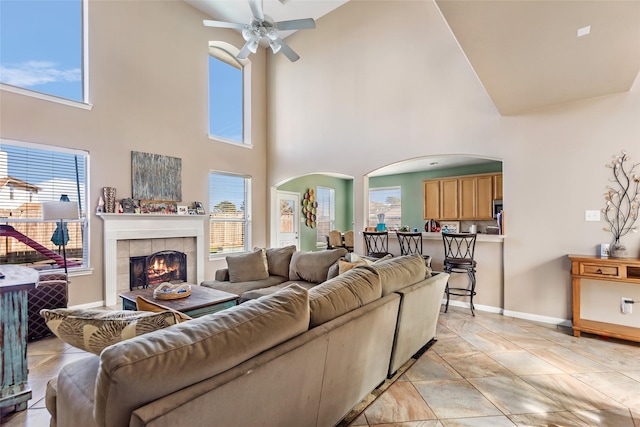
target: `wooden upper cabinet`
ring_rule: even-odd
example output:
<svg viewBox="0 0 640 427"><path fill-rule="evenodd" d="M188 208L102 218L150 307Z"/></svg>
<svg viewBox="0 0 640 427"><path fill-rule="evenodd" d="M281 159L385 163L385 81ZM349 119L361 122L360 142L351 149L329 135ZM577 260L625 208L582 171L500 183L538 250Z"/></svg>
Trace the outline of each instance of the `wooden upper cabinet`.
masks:
<svg viewBox="0 0 640 427"><path fill-rule="evenodd" d="M480 219L491 220L493 212L493 202L494 189L493 185L495 176L488 175L486 176L480 176L476 178L476 204L475 219Z"/></svg>
<svg viewBox="0 0 640 427"><path fill-rule="evenodd" d="M440 219L440 180L424 180L424 203L423 214L425 220L432 219Z"/></svg>
<svg viewBox="0 0 640 427"><path fill-rule="evenodd" d="M502 173L497 174L493 175L493 199L498 200L502 200L503 198L503 178Z"/></svg>
<svg viewBox="0 0 640 427"><path fill-rule="evenodd" d="M441 212L440 218L445 219L454 219L459 218L459 203L458 178L453 178L451 179L444 179L440 180L441 194Z"/></svg>
<svg viewBox="0 0 640 427"><path fill-rule="evenodd" d="M476 188L477 178L473 177L458 178L459 190L459 219L475 219L476 215Z"/></svg>

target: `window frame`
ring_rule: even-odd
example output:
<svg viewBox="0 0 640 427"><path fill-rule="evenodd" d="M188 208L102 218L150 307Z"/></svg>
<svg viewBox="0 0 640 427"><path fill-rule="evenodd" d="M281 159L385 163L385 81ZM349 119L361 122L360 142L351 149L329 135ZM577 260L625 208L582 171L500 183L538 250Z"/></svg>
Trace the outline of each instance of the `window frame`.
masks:
<svg viewBox="0 0 640 427"><path fill-rule="evenodd" d="M325 237L330 231L335 229L335 222L336 220L335 215L336 211L335 202L336 199L335 194L335 189L330 187L317 186L315 192L316 190L316 200L318 203L318 209L316 217L316 247L322 247L326 246L327 242ZM320 202L320 189L324 190L328 190L329 194L329 211L329 228L326 235L324 234L321 235L321 227L319 227L319 220L320 215L319 213L321 205Z"/></svg>
<svg viewBox="0 0 640 427"><path fill-rule="evenodd" d="M209 183L211 183L212 175L217 175L241 178L244 178L245 195L244 193L245 215L244 219L233 220L227 219L212 219L213 209L211 197L212 189L209 184L209 251L209 260L214 260L223 258L230 254L237 254L249 252L252 247L252 208L251 204L252 192L252 177L245 174L227 172L216 170L210 170L209 175ZM210 225L217 222L240 222L244 223L244 246L242 250L234 251L229 251L211 252L213 235L212 235L213 227Z"/></svg>
<svg viewBox="0 0 640 427"><path fill-rule="evenodd" d="M93 106L90 102L89 83L89 15L88 10L89 4L89 0L80 0L81 4L81 27L82 31L81 38L81 63L82 85L82 101L65 98L31 89L29 89L0 82L0 91L5 91L55 103L87 110L91 110Z"/></svg>
<svg viewBox="0 0 640 427"><path fill-rule="evenodd" d="M65 220L65 224L74 223L79 223L84 227L82 239L82 265L79 267L68 267L69 275L73 276L92 270L90 263L91 258L89 205L90 195L90 154L88 151L57 146L46 144L41 144L23 141L0 138L0 144L30 149L82 156L85 163L84 168L85 180L80 184L84 186L83 193L83 200L82 213L84 216L76 220ZM52 221L45 221L41 219L17 219L3 218L2 223L49 223ZM40 200L36 203L41 203L45 201L58 201L57 194L55 198ZM33 194L30 194L28 203L32 203ZM51 242L39 242L45 247Z"/></svg>
<svg viewBox="0 0 640 427"><path fill-rule="evenodd" d="M392 230L401 227L402 219L402 185L396 185L394 186L389 186L369 188L367 209L368 211L367 223L369 227L375 227L377 224L377 217L376 219L377 212L372 212L371 199L371 193L377 191L397 191L399 195L400 202L398 205L400 212L399 224L392 224L388 223L389 219L385 214L385 225L388 230Z"/></svg>
<svg viewBox="0 0 640 427"><path fill-rule="evenodd" d="M220 41L210 41L209 43L207 62L210 57L213 57L232 66L241 69L242 73L242 141L236 141L216 135L210 133L211 100L210 73L209 64L207 63L207 78L208 90L207 109L208 107L207 130L208 138L211 140L245 148L252 148L251 135L251 62L249 59L237 59L236 57L240 50L228 43Z"/></svg>

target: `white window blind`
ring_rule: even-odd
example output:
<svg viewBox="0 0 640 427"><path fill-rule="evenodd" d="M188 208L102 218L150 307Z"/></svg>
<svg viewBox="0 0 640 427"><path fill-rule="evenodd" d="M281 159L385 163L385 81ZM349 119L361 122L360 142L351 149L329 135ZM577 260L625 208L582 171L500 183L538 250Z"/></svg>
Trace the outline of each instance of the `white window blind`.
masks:
<svg viewBox="0 0 640 427"><path fill-rule="evenodd" d="M326 238L331 230L333 230L335 226L335 192L334 188L318 187L316 189L316 200L318 204L316 216L317 238L317 244L326 244Z"/></svg>
<svg viewBox="0 0 640 427"><path fill-rule="evenodd" d="M402 218L401 197L401 186L395 186L393 187L370 188L369 193L369 210L368 223L370 227L375 227L378 223L378 214L385 214L384 222L386 225L387 229L395 229L401 227Z"/></svg>
<svg viewBox="0 0 640 427"><path fill-rule="evenodd" d="M210 256L214 255L248 251L250 247L250 197L251 177L215 172L211 172L209 179L210 196L209 200L210 220Z"/></svg>
<svg viewBox="0 0 640 427"><path fill-rule="evenodd" d="M66 245L67 258L72 266L88 267L88 240L85 233L88 229L87 200L86 188L89 157L88 152L2 139L0 143L0 227L3 231L4 238L0 240L0 263L24 264L37 267L56 264L47 254L47 249L57 253L61 252L60 239L54 237L58 223L42 221L42 202L60 200L62 195L67 195L70 201L78 202L80 220L65 221L69 239Z"/></svg>

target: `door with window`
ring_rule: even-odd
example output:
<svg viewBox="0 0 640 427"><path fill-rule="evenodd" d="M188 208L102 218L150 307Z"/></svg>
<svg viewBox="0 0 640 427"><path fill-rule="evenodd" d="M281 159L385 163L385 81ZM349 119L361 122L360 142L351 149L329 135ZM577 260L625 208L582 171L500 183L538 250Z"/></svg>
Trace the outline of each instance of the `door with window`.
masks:
<svg viewBox="0 0 640 427"><path fill-rule="evenodd" d="M299 236L300 208L300 198L299 193L283 191L277 191L277 212L275 217L277 222L277 233L276 237L277 241L277 247L283 247L291 245L295 245L298 251L300 249Z"/></svg>

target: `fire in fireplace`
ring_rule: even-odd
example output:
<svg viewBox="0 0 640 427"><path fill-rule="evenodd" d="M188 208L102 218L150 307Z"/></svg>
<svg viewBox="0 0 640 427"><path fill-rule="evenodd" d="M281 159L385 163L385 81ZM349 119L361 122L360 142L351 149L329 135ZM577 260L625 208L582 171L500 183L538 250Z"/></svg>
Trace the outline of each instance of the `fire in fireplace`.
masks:
<svg viewBox="0 0 640 427"><path fill-rule="evenodd" d="M146 256L130 257L130 290L145 288L159 284L163 282L186 281L187 271L186 254L178 251L162 251Z"/></svg>

